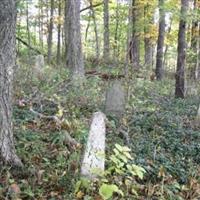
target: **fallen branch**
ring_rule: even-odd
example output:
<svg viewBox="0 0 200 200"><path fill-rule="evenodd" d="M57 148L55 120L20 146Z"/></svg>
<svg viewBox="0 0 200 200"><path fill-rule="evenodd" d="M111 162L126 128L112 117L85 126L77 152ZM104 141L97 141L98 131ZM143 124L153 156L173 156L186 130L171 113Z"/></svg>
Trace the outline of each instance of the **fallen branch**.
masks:
<svg viewBox="0 0 200 200"><path fill-rule="evenodd" d="M30 110L32 113L40 118L46 119L53 120L59 124L61 124L61 123L60 119L56 116L52 115L54 116L47 116L38 112L34 110L32 109L34 108L30 108Z"/></svg>
<svg viewBox="0 0 200 200"><path fill-rule="evenodd" d="M95 5L91 5L87 7L80 10L80 13L86 10L97 7L103 4L103 2L102 2L100 3L99 3Z"/></svg>
<svg viewBox="0 0 200 200"><path fill-rule="evenodd" d="M78 148L81 147L81 144L77 142L74 138L73 139L67 131L65 131L64 134L64 144L71 148L74 147Z"/></svg>
<svg viewBox="0 0 200 200"><path fill-rule="evenodd" d="M102 79L105 80L116 80L120 79L125 78L125 75L123 74L116 74L116 75L114 74L102 73L95 70L91 70L93 71L87 71L85 74L88 76L97 76Z"/></svg>
<svg viewBox="0 0 200 200"><path fill-rule="evenodd" d="M18 37L16 37L17 40L26 46L30 49L34 51L39 54L44 54L42 52L37 49L36 49L28 44L27 42Z"/></svg>
<svg viewBox="0 0 200 200"><path fill-rule="evenodd" d="M74 138L71 137L69 133L65 131L64 134L64 144L71 148L77 147L76 148L82 147L81 146L81 144L77 142ZM58 117L53 115L51 116L47 116L34 110L33 109L31 106L30 110L32 113L40 118L52 120L55 121L61 128L62 122Z"/></svg>

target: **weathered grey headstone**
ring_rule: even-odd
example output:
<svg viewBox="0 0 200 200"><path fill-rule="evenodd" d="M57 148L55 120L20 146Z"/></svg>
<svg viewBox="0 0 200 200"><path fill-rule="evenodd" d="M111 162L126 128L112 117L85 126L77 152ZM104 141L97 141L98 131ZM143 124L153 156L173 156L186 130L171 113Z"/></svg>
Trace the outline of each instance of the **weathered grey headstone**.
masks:
<svg viewBox="0 0 200 200"><path fill-rule="evenodd" d="M113 115L117 117L121 116L124 113L125 109L125 92L123 87L120 81L115 81L112 86L108 89L106 96L106 98L105 111L107 115Z"/></svg>
<svg viewBox="0 0 200 200"><path fill-rule="evenodd" d="M43 55L37 55L35 58L35 67L39 69L40 69L44 68L45 64L44 57Z"/></svg>
<svg viewBox="0 0 200 200"><path fill-rule="evenodd" d="M96 177L102 172L104 172L105 160L105 139L106 129L105 122L106 116L101 112L97 112L93 114L93 116L92 121L90 129L86 148L81 168L81 174L91 179L95 178Z"/></svg>
<svg viewBox="0 0 200 200"><path fill-rule="evenodd" d="M33 70L34 75L39 79L43 79L44 77L44 69L45 65L44 56L42 55L37 55L35 58L35 64Z"/></svg>

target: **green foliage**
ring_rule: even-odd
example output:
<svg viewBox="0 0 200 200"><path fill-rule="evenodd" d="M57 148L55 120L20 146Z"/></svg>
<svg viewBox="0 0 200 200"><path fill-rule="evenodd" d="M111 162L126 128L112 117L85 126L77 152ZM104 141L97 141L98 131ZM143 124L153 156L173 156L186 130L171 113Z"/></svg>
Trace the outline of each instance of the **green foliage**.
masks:
<svg viewBox="0 0 200 200"><path fill-rule="evenodd" d="M121 194L121 196L123 196L123 192L120 190L119 190L118 186L117 186L113 184L109 185L110 184L104 184L100 187L99 192L99 193L104 200L106 200L110 199L113 195L114 192Z"/></svg>

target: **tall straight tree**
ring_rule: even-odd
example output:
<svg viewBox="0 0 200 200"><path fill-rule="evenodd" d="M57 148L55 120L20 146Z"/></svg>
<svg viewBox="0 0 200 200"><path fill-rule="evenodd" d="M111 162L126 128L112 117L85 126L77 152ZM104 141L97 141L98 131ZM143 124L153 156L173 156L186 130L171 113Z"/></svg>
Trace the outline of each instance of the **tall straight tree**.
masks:
<svg viewBox="0 0 200 200"><path fill-rule="evenodd" d="M53 31L53 23L54 7L54 0L51 0L50 17L50 21L48 29L48 49L47 62L50 63L52 55L52 47Z"/></svg>
<svg viewBox="0 0 200 200"><path fill-rule="evenodd" d="M130 44L129 53L130 57L130 61L135 69L139 68L140 62L140 43L138 29L138 24L137 22L139 19L137 6L138 4L138 0L132 0L132 21L131 19L132 27L132 35Z"/></svg>
<svg viewBox="0 0 200 200"><path fill-rule="evenodd" d="M1 0L0 3L0 161L13 165L18 166L22 166L22 164L16 153L14 145L13 133L12 116L12 89L13 73L16 60L15 34L16 24L16 9L15 0Z"/></svg>
<svg viewBox="0 0 200 200"><path fill-rule="evenodd" d="M96 56L97 62L99 59L99 53L100 55L99 48L99 40L97 26L96 20L95 11L93 7L92 0L89 0L89 1L91 8L91 16L93 20L94 26L95 37L96 43Z"/></svg>
<svg viewBox="0 0 200 200"><path fill-rule="evenodd" d="M159 16L160 14L159 21L159 31L157 43L157 48L156 65L156 76L157 80L161 80L163 79L164 71L163 61L164 59L164 47L165 31L165 17L164 4L164 0L159 0Z"/></svg>
<svg viewBox="0 0 200 200"><path fill-rule="evenodd" d="M103 56L105 61L108 61L110 56L110 38L109 34L110 36L109 25L109 0L105 0L103 1L104 3L104 43Z"/></svg>
<svg viewBox="0 0 200 200"><path fill-rule="evenodd" d="M191 73L190 75L193 80L197 79L198 71L198 54L197 56L198 52L198 22L196 14L197 12L197 0L194 0L194 5L193 5L194 7L193 12L194 10L193 14L194 12L194 18L192 22L191 38L191 42L192 56L190 57L191 59Z"/></svg>
<svg viewBox="0 0 200 200"><path fill-rule="evenodd" d="M61 25L60 18L61 20L62 9L61 0L58 0L58 11L59 19L57 29L58 29L57 34L57 58L56 58L58 66L60 64L61 56Z"/></svg>
<svg viewBox="0 0 200 200"><path fill-rule="evenodd" d="M181 0L181 12L179 25L178 42L178 52L177 63L176 76L175 95L176 98L184 98L185 90L185 72L186 54L186 18L188 6L188 0Z"/></svg>
<svg viewBox="0 0 200 200"><path fill-rule="evenodd" d="M153 50L154 46L152 40L152 34L149 34L152 32L151 29L154 22L153 21L154 8L153 10L150 5L148 1L147 3L144 7L144 39L145 57L145 64L147 68L151 68L153 64Z"/></svg>
<svg viewBox="0 0 200 200"><path fill-rule="evenodd" d="M66 8L65 15L65 34L66 40L65 38L66 44L66 49L67 61L66 63L68 68L70 68L72 72L72 78L84 78L84 63L82 51L80 23L80 0L65 0L65 10Z"/></svg>

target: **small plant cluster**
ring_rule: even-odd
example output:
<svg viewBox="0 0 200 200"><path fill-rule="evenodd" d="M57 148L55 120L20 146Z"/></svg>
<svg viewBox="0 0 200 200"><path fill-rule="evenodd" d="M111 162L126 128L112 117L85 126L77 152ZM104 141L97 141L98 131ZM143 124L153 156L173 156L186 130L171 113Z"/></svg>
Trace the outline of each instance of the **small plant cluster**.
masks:
<svg viewBox="0 0 200 200"><path fill-rule="evenodd" d="M103 176L101 176L98 180L90 181L85 178L82 179L77 182L76 187L75 194L78 199L88 199L90 196L92 200L92 195L101 197L101 199L106 200L113 198L117 198L125 199L129 197L133 198L138 196L138 190L140 187L138 181L143 179L145 173L145 169L137 165L133 164L133 158L131 155L131 151L128 147L117 144L116 143L112 154L107 161L108 163L108 167L105 171ZM98 191L97 195L95 191Z"/></svg>

